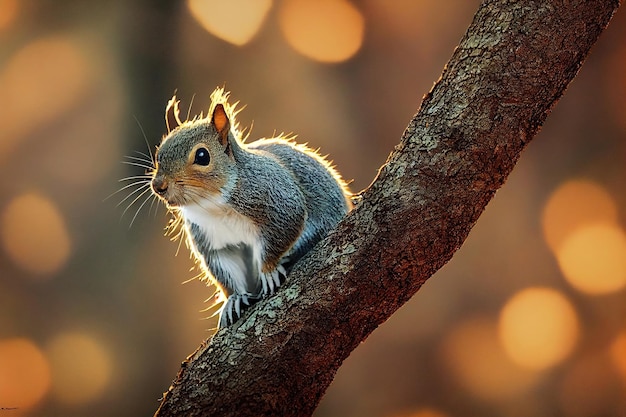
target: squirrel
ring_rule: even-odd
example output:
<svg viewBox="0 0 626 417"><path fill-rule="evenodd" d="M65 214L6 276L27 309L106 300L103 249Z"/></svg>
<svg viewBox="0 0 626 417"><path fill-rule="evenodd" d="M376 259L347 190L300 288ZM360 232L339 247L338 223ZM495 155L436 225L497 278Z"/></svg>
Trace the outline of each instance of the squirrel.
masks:
<svg viewBox="0 0 626 417"><path fill-rule="evenodd" d="M188 245L204 273L218 288L225 299L220 311L219 328L229 326L241 317L245 309L265 297L272 295L285 280L294 264L331 230L352 209L351 194L344 180L325 158L305 145L295 143L292 137L283 136L246 143L238 129L236 105L228 104L229 93L218 87L211 95L211 103L207 117L200 116L181 122L175 95L166 106L167 127L172 109L176 126L164 137L155 154L155 167L152 173L151 189L182 222Z"/></svg>

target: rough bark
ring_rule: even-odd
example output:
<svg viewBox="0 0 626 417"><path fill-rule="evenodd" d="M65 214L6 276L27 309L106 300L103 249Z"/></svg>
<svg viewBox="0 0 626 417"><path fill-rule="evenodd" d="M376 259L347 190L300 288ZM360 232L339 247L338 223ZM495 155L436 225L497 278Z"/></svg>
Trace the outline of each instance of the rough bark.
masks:
<svg viewBox="0 0 626 417"><path fill-rule="evenodd" d="M411 121L397 147L372 184L362 195L362 201L334 232L297 265L284 287L274 296L254 307L237 324L219 332L189 357L162 402L156 416L310 416L345 357L379 325L416 293L422 284L453 256L498 188L503 184L526 145L535 135L551 109L575 75L589 51L621 3L617 0L552 0L534 1L488 0L481 5L473 21L435 86L425 97L417 115Z"/></svg>

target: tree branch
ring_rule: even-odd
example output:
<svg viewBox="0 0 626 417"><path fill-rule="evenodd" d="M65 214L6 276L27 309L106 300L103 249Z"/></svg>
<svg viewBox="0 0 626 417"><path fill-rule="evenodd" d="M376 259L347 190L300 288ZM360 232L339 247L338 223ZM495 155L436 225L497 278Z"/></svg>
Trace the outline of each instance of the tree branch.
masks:
<svg viewBox="0 0 626 417"><path fill-rule="evenodd" d="M311 415L345 357L379 325L416 293L423 283L453 256L498 188L503 184L526 145L535 135L551 109L575 75L589 51L619 6L620 0L540 1L486 0L481 7L432 91L426 95L419 111L408 126L399 145L379 173L375 182L362 194L362 201L337 229L296 266L284 287L274 296L255 306L234 325L221 331L189 357L162 402L156 416L252 416L265 415L302 416Z"/></svg>

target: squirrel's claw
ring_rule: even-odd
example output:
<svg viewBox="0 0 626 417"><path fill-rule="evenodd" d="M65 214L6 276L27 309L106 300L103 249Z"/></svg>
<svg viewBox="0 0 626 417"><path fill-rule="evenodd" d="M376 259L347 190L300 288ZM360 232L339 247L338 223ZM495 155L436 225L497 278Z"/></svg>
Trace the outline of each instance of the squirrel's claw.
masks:
<svg viewBox="0 0 626 417"><path fill-rule="evenodd" d="M249 298L247 294L244 294L241 296L241 300L246 306L250 306L251 304Z"/></svg>
<svg viewBox="0 0 626 417"><path fill-rule="evenodd" d="M252 294L248 293L244 294L233 294L228 297L221 312L219 322L219 328L227 327L232 324L240 318L245 310L261 299L268 296L273 295L286 279L287 272L283 264L279 264L274 270L268 273L261 273L259 277L261 281L261 290L260 294Z"/></svg>
<svg viewBox="0 0 626 417"><path fill-rule="evenodd" d="M281 284L281 282L278 269L272 272L272 276L275 286L275 288L278 288Z"/></svg>
<svg viewBox="0 0 626 417"><path fill-rule="evenodd" d="M241 315L241 309L239 296L234 294L229 296L224 305L220 315L219 322L219 328L223 328L228 326L234 323Z"/></svg>
<svg viewBox="0 0 626 417"><path fill-rule="evenodd" d="M276 291L286 280L287 272L283 264L279 264L274 270L268 273L261 273L259 277L261 281L261 290L260 294L250 294L252 293L240 294L236 293L229 296L225 303L220 315L219 324L219 328L227 327L232 324L240 318L245 310L261 299L268 296L273 295Z"/></svg>
<svg viewBox="0 0 626 417"><path fill-rule="evenodd" d="M281 274L282 276L283 280L286 277L287 273L287 272L283 265L281 264L279 265L278 265L276 269L280 276Z"/></svg>
<svg viewBox="0 0 626 417"><path fill-rule="evenodd" d="M262 286L262 296L266 297L267 296L273 295L286 279L287 272L283 265L278 265L275 270L268 273L264 273L260 275Z"/></svg>
<svg viewBox="0 0 626 417"><path fill-rule="evenodd" d="M264 273L260 275L262 286L262 294L264 297L268 296L273 295L275 291L275 287L277 288L280 284L276 285L275 280L273 276L276 271L273 271L269 273Z"/></svg>
<svg viewBox="0 0 626 417"><path fill-rule="evenodd" d="M223 328L232 324L240 318L245 310L256 302L260 300L261 296L255 296L251 294L231 294L226 301L220 315L219 324L218 323L219 328Z"/></svg>

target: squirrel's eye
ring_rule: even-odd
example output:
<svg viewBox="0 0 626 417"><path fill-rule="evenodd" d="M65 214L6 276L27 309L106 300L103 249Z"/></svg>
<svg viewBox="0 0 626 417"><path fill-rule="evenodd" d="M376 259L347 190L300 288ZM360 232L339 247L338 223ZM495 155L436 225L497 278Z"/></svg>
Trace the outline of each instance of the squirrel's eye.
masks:
<svg viewBox="0 0 626 417"><path fill-rule="evenodd" d="M194 164L196 164L204 166L208 165L210 161L210 156L208 150L205 148L198 148L196 151L194 160Z"/></svg>

